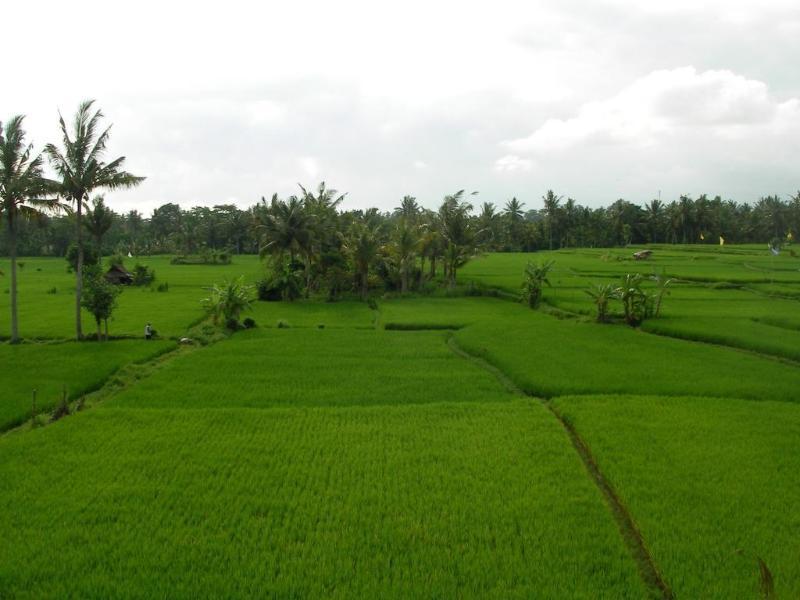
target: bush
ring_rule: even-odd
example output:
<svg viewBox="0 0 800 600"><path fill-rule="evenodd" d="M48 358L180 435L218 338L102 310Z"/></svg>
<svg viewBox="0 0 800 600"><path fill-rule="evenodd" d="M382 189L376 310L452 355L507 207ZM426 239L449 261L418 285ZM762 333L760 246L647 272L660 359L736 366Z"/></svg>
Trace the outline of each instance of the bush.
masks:
<svg viewBox="0 0 800 600"><path fill-rule="evenodd" d="M278 301L282 300L282 295L281 291L277 286L273 285L272 280L264 279L257 282L257 297L259 301Z"/></svg>
<svg viewBox="0 0 800 600"><path fill-rule="evenodd" d="M541 301L543 285L551 286L547 276L555 261L550 260L540 263L527 262L524 274L525 278L522 287L522 297L532 309L538 308Z"/></svg>
<svg viewBox="0 0 800 600"><path fill-rule="evenodd" d="M154 270L146 266L137 263L132 270L133 280L132 284L135 286L146 286L151 284L156 278Z"/></svg>
<svg viewBox="0 0 800 600"><path fill-rule="evenodd" d="M84 244L83 249L84 265L96 265L100 263L100 258L94 246ZM74 272L77 268L78 252L78 248L77 244L73 243L68 248L65 257L68 263L68 272Z"/></svg>
<svg viewBox="0 0 800 600"><path fill-rule="evenodd" d="M242 324L245 329L252 329L256 327L257 325L254 319L250 317L248 317L243 320Z"/></svg>
<svg viewBox="0 0 800 600"><path fill-rule="evenodd" d="M226 319L226 328L232 331L236 331L243 328L243 327L236 318L231 318Z"/></svg>
<svg viewBox="0 0 800 600"><path fill-rule="evenodd" d="M288 321L284 320L285 319L281 319L277 321L276 327L280 329L284 329L289 328L291 327Z"/></svg>
<svg viewBox="0 0 800 600"><path fill-rule="evenodd" d="M169 286L168 282L163 282L157 286L157 291L160 292L168 292L169 290Z"/></svg>

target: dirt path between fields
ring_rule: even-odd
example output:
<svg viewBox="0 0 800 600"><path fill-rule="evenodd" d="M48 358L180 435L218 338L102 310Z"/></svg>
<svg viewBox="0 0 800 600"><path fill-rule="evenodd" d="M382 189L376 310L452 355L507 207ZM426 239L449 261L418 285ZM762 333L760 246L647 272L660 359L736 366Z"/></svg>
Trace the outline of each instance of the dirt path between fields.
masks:
<svg viewBox="0 0 800 600"><path fill-rule="evenodd" d="M508 377L505 373L482 358L472 355L459 346L454 337L449 335L446 342L451 351L494 375L507 390L516 395L531 398L543 403L554 417L560 422L592 480L602 494L617 525L624 542L636 563L642 579L654 597L670 600L674 597L671 590L662 576L646 545L641 533L632 516L611 484L601 471L588 446L572 425L545 400L527 394Z"/></svg>

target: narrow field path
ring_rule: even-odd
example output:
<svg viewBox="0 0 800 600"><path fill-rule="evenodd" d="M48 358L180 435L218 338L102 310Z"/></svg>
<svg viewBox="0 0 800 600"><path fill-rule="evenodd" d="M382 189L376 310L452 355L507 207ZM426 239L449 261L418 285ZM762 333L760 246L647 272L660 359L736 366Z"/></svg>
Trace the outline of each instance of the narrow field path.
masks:
<svg viewBox="0 0 800 600"><path fill-rule="evenodd" d="M197 350L203 346L191 345L179 345L174 348L143 362L129 363L120 367L107 378L99 388L84 394L68 402L69 413L62 418L71 416L97 405L112 398L131 387L141 380L151 375L176 358ZM50 410L39 414L16 426L0 432L0 439L36 428L44 427L56 422L50 419Z"/></svg>
<svg viewBox="0 0 800 600"><path fill-rule="evenodd" d="M642 579L654 597L669 600L675 597L664 579L647 547L644 539L632 516L612 485L601 471L588 446L571 424L558 413L548 401L527 394L499 369L482 358L469 353L459 346L453 335L449 335L446 342L449 348L456 354L493 374L505 388L516 395L528 397L542 402L561 424L585 467L588 474L603 496L616 523L624 542L635 561Z"/></svg>

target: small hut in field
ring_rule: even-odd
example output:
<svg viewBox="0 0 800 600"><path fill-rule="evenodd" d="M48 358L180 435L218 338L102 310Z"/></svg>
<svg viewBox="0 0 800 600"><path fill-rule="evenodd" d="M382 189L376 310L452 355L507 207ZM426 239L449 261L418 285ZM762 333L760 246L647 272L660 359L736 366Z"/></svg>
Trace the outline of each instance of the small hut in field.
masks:
<svg viewBox="0 0 800 600"><path fill-rule="evenodd" d="M133 282L133 275L129 272L121 265L112 265L105 275L105 279L110 283L117 285L131 285Z"/></svg>
<svg viewBox="0 0 800 600"><path fill-rule="evenodd" d="M651 257L652 253L652 250L643 250L633 254L633 258L638 261L639 260L646 260Z"/></svg>

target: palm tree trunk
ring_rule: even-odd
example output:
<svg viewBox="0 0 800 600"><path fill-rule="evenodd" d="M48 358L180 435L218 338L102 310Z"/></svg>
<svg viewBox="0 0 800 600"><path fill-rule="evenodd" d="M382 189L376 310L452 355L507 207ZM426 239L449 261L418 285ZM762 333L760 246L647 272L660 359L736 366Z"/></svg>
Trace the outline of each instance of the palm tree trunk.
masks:
<svg viewBox="0 0 800 600"><path fill-rule="evenodd" d="M104 319L104 329L105 329L104 333L104 337L105 341L108 341L109 337L108 322L108 318Z"/></svg>
<svg viewBox="0 0 800 600"><path fill-rule="evenodd" d="M82 196L76 199L77 206L76 219L76 236L78 248L76 275L76 336L77 340L82 340L81 306L81 302L83 283L82 279L83 263L83 243L82 220Z"/></svg>
<svg viewBox="0 0 800 600"><path fill-rule="evenodd" d="M96 320L97 328L97 341L102 341L102 323L101 319L97 318Z"/></svg>
<svg viewBox="0 0 800 600"><path fill-rule="evenodd" d="M430 278L431 280L435 279L436 275L436 258L435 254L432 254L430 258Z"/></svg>
<svg viewBox="0 0 800 600"><path fill-rule="evenodd" d="M361 296L362 300L366 300L368 296L368 270L363 270L361 274Z"/></svg>
<svg viewBox="0 0 800 600"><path fill-rule="evenodd" d="M11 262L11 287L10 291L11 299L11 343L15 343L19 342L18 322L17 297L17 240L16 221L13 215L9 215L9 250Z"/></svg>
<svg viewBox="0 0 800 600"><path fill-rule="evenodd" d="M408 291L408 268L407 264L404 264L401 275L401 293L404 294Z"/></svg>

